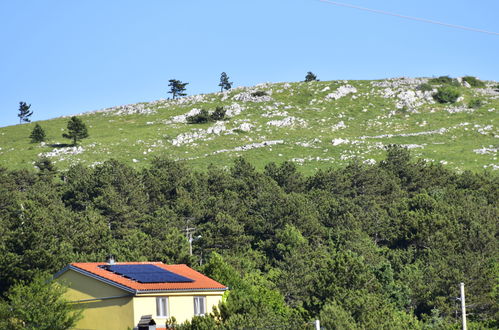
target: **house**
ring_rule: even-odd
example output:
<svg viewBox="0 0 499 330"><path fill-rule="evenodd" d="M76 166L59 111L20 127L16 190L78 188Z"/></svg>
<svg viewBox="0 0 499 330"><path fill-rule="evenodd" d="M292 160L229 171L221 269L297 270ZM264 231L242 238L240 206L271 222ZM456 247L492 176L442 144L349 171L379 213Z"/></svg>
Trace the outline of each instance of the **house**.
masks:
<svg viewBox="0 0 499 330"><path fill-rule="evenodd" d="M173 265L167 265L160 262L112 262L71 263L54 276L60 282L69 287L65 297L78 307L83 309L83 317L76 326L77 329L136 329L143 316L151 316L158 328L164 328L166 319L173 316L179 324L190 319L194 316L209 313L222 299L222 295L228 288L183 264Z"/></svg>

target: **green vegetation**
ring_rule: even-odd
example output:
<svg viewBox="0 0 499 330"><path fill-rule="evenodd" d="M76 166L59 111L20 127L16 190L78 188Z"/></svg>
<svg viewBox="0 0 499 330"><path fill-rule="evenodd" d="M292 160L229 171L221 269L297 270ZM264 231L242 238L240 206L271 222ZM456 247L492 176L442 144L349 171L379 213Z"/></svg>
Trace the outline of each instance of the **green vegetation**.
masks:
<svg viewBox="0 0 499 330"><path fill-rule="evenodd" d="M169 85L170 89L167 93L172 94L172 98L176 100L176 97L181 97L187 95L185 92L186 89L186 85L190 84L188 83L184 83L179 80L175 79L170 79L169 81Z"/></svg>
<svg viewBox="0 0 499 330"><path fill-rule="evenodd" d="M441 76L439 77L430 79L428 83L434 85L432 84L447 85L458 87L460 86L460 84L458 80L454 78L452 78L448 76Z"/></svg>
<svg viewBox="0 0 499 330"><path fill-rule="evenodd" d="M320 81L316 78L318 77L313 73L309 71L309 73L308 71L305 77L305 81L304 79L305 82Z"/></svg>
<svg viewBox="0 0 499 330"><path fill-rule="evenodd" d="M475 77L471 76L466 76L461 79L466 82L472 87L482 88L485 87L485 83L481 81Z"/></svg>
<svg viewBox="0 0 499 330"><path fill-rule="evenodd" d="M477 109L483 106L484 104L482 100L478 98L473 98L475 99L471 99L468 104L468 107L471 108Z"/></svg>
<svg viewBox="0 0 499 330"><path fill-rule="evenodd" d="M13 285L5 294L6 298L5 302L0 300L0 329L35 329L48 330L59 329L57 330L71 329L81 317L81 311L75 311L71 305L61 297L66 292L66 288L57 283L53 282L49 275L45 276L37 274L29 284L23 282Z"/></svg>
<svg viewBox="0 0 499 330"><path fill-rule="evenodd" d="M186 118L188 124L201 124L220 120L224 120L226 111L222 107L218 107L211 113L210 114L207 110L203 109L197 114Z"/></svg>
<svg viewBox="0 0 499 330"><path fill-rule="evenodd" d="M442 103L455 103L460 96L460 92L457 88L450 86L443 86L445 87L438 88L437 92L433 95L434 98L437 102Z"/></svg>
<svg viewBox="0 0 499 330"><path fill-rule="evenodd" d="M74 116L68 121L67 126L67 133L62 133L62 137L73 140L73 146L77 145L77 142L89 136L87 127L86 126L80 118Z"/></svg>
<svg viewBox="0 0 499 330"><path fill-rule="evenodd" d="M17 116L19 117L20 123L20 124L23 122L30 122L29 116L30 117L33 113L33 112L29 110L31 106L29 103L29 105L25 102L21 101L20 103L19 101L19 112Z"/></svg>
<svg viewBox="0 0 499 330"><path fill-rule="evenodd" d="M254 97L260 97L269 95L267 93L267 92L260 90L258 90L254 92L253 91L251 95Z"/></svg>
<svg viewBox="0 0 499 330"><path fill-rule="evenodd" d="M32 143L36 143L45 141L46 136L45 132L41 126L37 123L33 129L29 137L30 137Z"/></svg>
<svg viewBox="0 0 499 330"><path fill-rule="evenodd" d="M433 89L432 85L428 83L424 83L422 84L421 84L417 86L417 90L423 91L424 92L428 91L432 91Z"/></svg>
<svg viewBox="0 0 499 330"><path fill-rule="evenodd" d="M263 171L259 171L245 159L237 157L229 168L210 166L201 171L195 170L183 163L157 157L141 169L135 169L114 159L92 167L79 165L71 166L68 171L50 170L41 175L33 171L0 169L0 279L0 291L10 306L24 306L14 297L31 297L30 285L39 287L38 272L53 274L70 262L103 260L107 254L114 254L118 260L156 260L168 263L186 263L231 288L216 312L183 325L183 329L235 329L250 325L256 328L306 328L310 321L320 318L328 328L334 323L348 328L427 329L439 323L444 328L458 327L459 321L459 306L453 298L459 295L459 282L466 283L470 328L497 329L497 259L498 255L499 177L493 173L454 172L439 165L412 158L407 149L391 145L379 164L367 165L355 160L344 166L317 170L309 175L302 174L293 162L267 163ZM189 256L189 244L182 231L188 222L202 238L194 242L194 256ZM16 321L19 317L13 316L5 319Z"/></svg>
<svg viewBox="0 0 499 330"><path fill-rule="evenodd" d="M222 72L220 78L220 82L218 86L221 88L221 92L223 92L225 90L230 90L232 86L233 83L229 81L229 79L228 75L224 72Z"/></svg>
<svg viewBox="0 0 499 330"><path fill-rule="evenodd" d="M187 117L186 119L188 123L193 124L206 123L212 121L211 117L208 111L204 109L202 109L198 114L191 116Z"/></svg>
<svg viewBox="0 0 499 330"><path fill-rule="evenodd" d="M223 93L205 94L124 106L78 115L88 128L90 137L77 141L78 149L68 145L74 142L61 138L61 133L67 133L68 118L56 118L31 124L0 127L0 165L12 169L33 169L33 164L40 156L46 156L61 170L66 170L75 162L94 167L112 157L138 169L144 168L154 156L169 155L172 159L185 161L194 168L204 169L208 163L224 167L241 154L261 171L268 162L292 161L304 175L312 173L319 169L344 166L355 157L361 161L378 162L383 158L382 147L391 144L410 146L416 156L458 171L480 171L498 166L494 151L479 153L481 148L497 145L497 112L499 108L499 94L491 88L483 89L456 87L462 99L459 105L448 103L436 103L425 93L416 93L417 86L429 82L426 78L408 79L397 78L377 81L329 81L261 84L253 87L237 87ZM206 109L211 115L218 106L226 110L223 123L189 124L186 119L194 109ZM46 132L45 143L31 144L29 137L36 123ZM327 96L334 94L348 85L357 90L336 99ZM481 99L484 105L475 109L465 107L474 99Z"/></svg>

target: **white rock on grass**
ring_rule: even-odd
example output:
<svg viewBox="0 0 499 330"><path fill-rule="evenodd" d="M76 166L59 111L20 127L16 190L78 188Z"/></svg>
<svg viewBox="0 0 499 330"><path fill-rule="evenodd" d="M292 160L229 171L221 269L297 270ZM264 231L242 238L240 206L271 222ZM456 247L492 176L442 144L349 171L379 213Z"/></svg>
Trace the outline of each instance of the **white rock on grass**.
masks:
<svg viewBox="0 0 499 330"><path fill-rule="evenodd" d="M332 142L333 146L341 145L342 144L348 143L351 142L347 139L337 138L335 139L333 139Z"/></svg>
<svg viewBox="0 0 499 330"><path fill-rule="evenodd" d="M412 109L416 108L426 103L434 104L435 102L433 98L433 92L429 91L420 91L406 90L401 92L397 94L398 101L396 102L396 106L399 110L405 107Z"/></svg>
<svg viewBox="0 0 499 330"><path fill-rule="evenodd" d="M429 79L425 78L416 78L401 77L397 78L392 78L381 81L374 81L370 83L374 87L387 87L394 88L405 87L414 88L423 83L427 83Z"/></svg>
<svg viewBox="0 0 499 330"><path fill-rule="evenodd" d="M425 144L421 145L415 144L403 144L400 146L407 148L407 149L424 148L425 146Z"/></svg>
<svg viewBox="0 0 499 330"><path fill-rule="evenodd" d="M223 132L227 130L225 125L224 122L220 121L217 121L213 126L209 127L206 131L207 134L212 134L219 135Z"/></svg>
<svg viewBox="0 0 499 330"><path fill-rule="evenodd" d="M376 160L372 159L367 159L363 161L364 164L371 165L375 165L377 163Z"/></svg>
<svg viewBox="0 0 499 330"><path fill-rule="evenodd" d="M149 108L144 103L134 104L123 105L92 111L85 112L74 115L70 115L74 116L87 115L97 113L102 113L105 115L121 115L142 114L147 115L156 113L156 111ZM66 118L70 116L68 116L63 116L60 118Z"/></svg>
<svg viewBox="0 0 499 330"><path fill-rule="evenodd" d="M171 141L172 145L176 146L180 146L186 144L192 143L198 140L208 141L214 138L209 136L220 135L228 130L227 129L224 122L220 121L206 129L199 129L188 132L182 133L177 136Z"/></svg>
<svg viewBox="0 0 499 330"><path fill-rule="evenodd" d="M499 148L495 148L492 146L488 146L490 147L484 147L479 149L475 149L473 150L476 154L487 155L485 154L497 155L498 149Z"/></svg>
<svg viewBox="0 0 499 330"><path fill-rule="evenodd" d="M335 92L327 94L325 97L326 100L331 99L337 100L349 94L358 92L356 91L358 90L354 87L348 84L346 85L340 86Z"/></svg>
<svg viewBox="0 0 499 330"><path fill-rule="evenodd" d="M38 154L38 156L43 157L58 157L66 155L75 155L83 153L86 150L81 146L75 146L73 147L56 148L52 150L53 151Z"/></svg>
<svg viewBox="0 0 499 330"><path fill-rule="evenodd" d="M272 101L272 98L268 95L257 96L253 95L255 91L246 91L235 95L232 99L236 101L247 102L252 102L256 103L261 102L267 102Z"/></svg>
<svg viewBox="0 0 499 330"><path fill-rule="evenodd" d="M200 110L202 109L194 108L184 114L172 117L171 119L163 123L166 123L164 124L173 123L186 123L187 121L187 117L193 116L198 114L202 111Z"/></svg>
<svg viewBox="0 0 499 330"><path fill-rule="evenodd" d="M251 129L255 126L249 123L242 123L239 127L235 128L242 131L247 132L251 131Z"/></svg>
<svg viewBox="0 0 499 330"><path fill-rule="evenodd" d="M485 165L483 166L485 169L490 168L493 170L499 170L499 165L495 164L488 164L490 165Z"/></svg>
<svg viewBox="0 0 499 330"><path fill-rule="evenodd" d="M232 104L224 108L226 111L226 116L229 117L233 117L237 115L238 115L245 110L245 107L241 105L238 103L232 103Z"/></svg>
<svg viewBox="0 0 499 330"><path fill-rule="evenodd" d="M343 129L347 128L346 124L342 121L340 121L340 122L336 124L331 127L332 131L336 131L340 129Z"/></svg>
<svg viewBox="0 0 499 330"><path fill-rule="evenodd" d="M282 140L273 140L269 141L265 141L256 143L253 143L233 148L234 149L226 149L218 150L210 154L214 155L221 153L232 152L241 151L245 151L258 148L261 148L284 143L284 141Z"/></svg>
<svg viewBox="0 0 499 330"><path fill-rule="evenodd" d="M307 122L305 120L291 116L290 116L280 120L275 120L267 122L267 125L271 126L282 127L287 127L298 126L305 127L307 126Z"/></svg>

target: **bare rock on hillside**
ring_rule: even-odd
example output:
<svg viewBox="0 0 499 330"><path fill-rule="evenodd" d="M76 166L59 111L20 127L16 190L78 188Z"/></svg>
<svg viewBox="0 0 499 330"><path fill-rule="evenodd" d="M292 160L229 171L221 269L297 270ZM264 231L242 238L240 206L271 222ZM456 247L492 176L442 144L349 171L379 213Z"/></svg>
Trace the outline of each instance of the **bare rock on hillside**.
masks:
<svg viewBox="0 0 499 330"><path fill-rule="evenodd" d="M225 115L228 117L233 117L237 115L238 115L245 110L245 107L241 105L238 103L233 103L229 106L223 108L227 111L226 112Z"/></svg>
<svg viewBox="0 0 499 330"><path fill-rule="evenodd" d="M187 122L187 118L198 114L200 113L201 109L195 108L192 109L184 114L172 117L169 121L164 122L165 124L172 123L185 123Z"/></svg>
<svg viewBox="0 0 499 330"><path fill-rule="evenodd" d="M262 95L256 94L255 95L256 91L244 91L244 92L237 94L233 97L233 100L237 101L246 102L252 102L256 103L261 102L268 102L272 101L272 97L266 94Z"/></svg>
<svg viewBox="0 0 499 330"><path fill-rule="evenodd" d="M346 85L340 86L335 92L327 94L325 97L326 100L331 99L337 100L349 94L358 92L356 91L358 90L354 87L348 84Z"/></svg>
<svg viewBox="0 0 499 330"><path fill-rule="evenodd" d="M305 120L291 116L290 116L280 120L274 120L267 122L267 125L271 126L280 127L291 127L296 126L305 127L307 126L307 122Z"/></svg>
<svg viewBox="0 0 499 330"><path fill-rule="evenodd" d="M433 98L433 91L424 91L404 90L406 91L401 91L397 94L397 98L396 107L399 109L406 107L410 109L414 109L421 106L425 104L425 103L434 104L435 102Z"/></svg>
<svg viewBox="0 0 499 330"><path fill-rule="evenodd" d="M80 154L84 152L86 150L81 146L72 146L74 147L55 148L51 151L38 154L38 156L43 157L58 157L62 158L64 156L68 156Z"/></svg>

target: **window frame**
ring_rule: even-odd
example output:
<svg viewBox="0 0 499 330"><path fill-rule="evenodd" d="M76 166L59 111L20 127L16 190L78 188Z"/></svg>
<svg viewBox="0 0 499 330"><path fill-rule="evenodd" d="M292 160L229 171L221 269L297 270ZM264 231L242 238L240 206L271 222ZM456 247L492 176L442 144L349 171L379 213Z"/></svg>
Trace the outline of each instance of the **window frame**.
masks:
<svg viewBox="0 0 499 330"><path fill-rule="evenodd" d="M169 301L168 296L162 296L160 297L156 297L156 317L161 318L168 318L170 313L169 312ZM165 314L166 315L159 315L158 312L163 312L164 310ZM159 309L163 306L162 310Z"/></svg>
<svg viewBox="0 0 499 330"><path fill-rule="evenodd" d="M195 296L193 297L194 311L194 315L197 316L202 316L206 315L206 296ZM198 310L200 309L199 302L202 301L202 310Z"/></svg>

